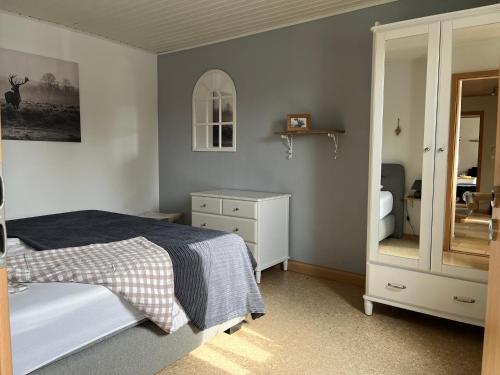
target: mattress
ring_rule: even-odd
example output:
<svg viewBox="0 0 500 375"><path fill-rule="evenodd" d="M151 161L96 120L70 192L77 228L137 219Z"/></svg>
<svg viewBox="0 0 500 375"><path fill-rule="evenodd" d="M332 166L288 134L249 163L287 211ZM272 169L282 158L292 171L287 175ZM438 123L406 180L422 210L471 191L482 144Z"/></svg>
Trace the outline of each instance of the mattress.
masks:
<svg viewBox="0 0 500 375"><path fill-rule="evenodd" d="M393 206L393 196L391 192L389 191L380 191L380 204L379 215L379 219L382 219L392 212Z"/></svg>
<svg viewBox="0 0 500 375"><path fill-rule="evenodd" d="M73 283L34 283L29 285L27 290L9 296L14 374L26 374L34 370L126 329L134 326L145 320L141 314L118 296L101 286ZM188 318L176 299L174 306L173 332L188 323ZM9 239L7 254L12 255L34 251L17 239Z"/></svg>
<svg viewBox="0 0 500 375"><path fill-rule="evenodd" d="M392 214L390 214L379 220L379 226L378 230L379 236L379 241L381 241L388 237L394 233L395 225L395 216Z"/></svg>

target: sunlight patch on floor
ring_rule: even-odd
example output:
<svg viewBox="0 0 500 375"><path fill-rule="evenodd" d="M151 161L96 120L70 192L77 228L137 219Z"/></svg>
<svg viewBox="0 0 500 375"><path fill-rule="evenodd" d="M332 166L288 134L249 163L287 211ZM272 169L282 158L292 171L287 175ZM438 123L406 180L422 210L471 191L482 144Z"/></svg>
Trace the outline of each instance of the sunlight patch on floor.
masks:
<svg viewBox="0 0 500 375"><path fill-rule="evenodd" d="M240 375L245 375L250 373L247 369L243 368L233 361L220 353L210 348L209 345L204 345L199 348L191 353L190 356L191 356L223 371L229 374Z"/></svg>
<svg viewBox="0 0 500 375"><path fill-rule="evenodd" d="M253 336L266 341L271 342L272 342L272 340L265 336L247 327L244 328L245 333L247 333Z"/></svg>
<svg viewBox="0 0 500 375"><path fill-rule="evenodd" d="M215 339L209 344L223 350L228 351L245 359L260 363L265 362L273 356L268 352L251 343L243 338L237 336L234 334L224 340L222 339Z"/></svg>

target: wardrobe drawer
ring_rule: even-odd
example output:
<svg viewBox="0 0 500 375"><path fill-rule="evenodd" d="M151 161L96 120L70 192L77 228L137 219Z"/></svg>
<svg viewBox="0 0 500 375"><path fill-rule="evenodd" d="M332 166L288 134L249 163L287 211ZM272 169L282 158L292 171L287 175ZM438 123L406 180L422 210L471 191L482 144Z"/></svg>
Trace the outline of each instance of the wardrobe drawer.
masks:
<svg viewBox="0 0 500 375"><path fill-rule="evenodd" d="M202 197L194 196L192 198L192 211L209 213L216 214L222 214L222 200L217 198Z"/></svg>
<svg viewBox="0 0 500 375"><path fill-rule="evenodd" d="M257 203L255 202L243 201L239 200L235 200L223 199L223 215L230 216L245 218L257 219Z"/></svg>
<svg viewBox="0 0 500 375"><path fill-rule="evenodd" d="M218 230L238 234L246 241L257 243L257 224L255 221L251 220L236 218L206 214L198 213L192 213L192 226Z"/></svg>
<svg viewBox="0 0 500 375"><path fill-rule="evenodd" d="M485 316L487 285L480 283L455 279L447 277L401 269L369 264L369 287L368 294L374 296L410 305L475 319L484 320Z"/></svg>

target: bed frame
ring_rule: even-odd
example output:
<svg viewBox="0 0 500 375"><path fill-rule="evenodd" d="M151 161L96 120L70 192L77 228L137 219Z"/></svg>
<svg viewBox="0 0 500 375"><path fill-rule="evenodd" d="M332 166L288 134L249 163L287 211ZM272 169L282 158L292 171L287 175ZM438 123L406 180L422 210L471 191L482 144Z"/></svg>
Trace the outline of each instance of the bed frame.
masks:
<svg viewBox="0 0 500 375"><path fill-rule="evenodd" d="M403 166L399 164L386 164L382 164L381 177L381 185L383 186L382 190L389 191L393 194L393 208L392 213L395 217L395 228L392 237L401 238L403 235L404 228L405 208L404 209L405 201L405 170Z"/></svg>
<svg viewBox="0 0 500 375"><path fill-rule="evenodd" d="M222 324L200 332L192 324L187 324L171 334L166 335L153 322L147 321L135 327L127 329L96 343L92 343L87 347L30 373L38 375L126 375L153 375L222 332L227 331L231 333L244 321L244 317L239 317Z"/></svg>

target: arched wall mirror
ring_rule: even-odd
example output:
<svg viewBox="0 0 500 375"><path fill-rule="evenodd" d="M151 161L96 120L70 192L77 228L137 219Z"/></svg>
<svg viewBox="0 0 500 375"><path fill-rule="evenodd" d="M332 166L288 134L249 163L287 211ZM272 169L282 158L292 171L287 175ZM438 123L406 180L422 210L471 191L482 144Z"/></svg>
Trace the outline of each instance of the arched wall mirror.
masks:
<svg viewBox="0 0 500 375"><path fill-rule="evenodd" d="M193 92L192 136L193 151L236 151L236 91L234 83L230 76L226 72L216 69L207 71L198 79Z"/></svg>

